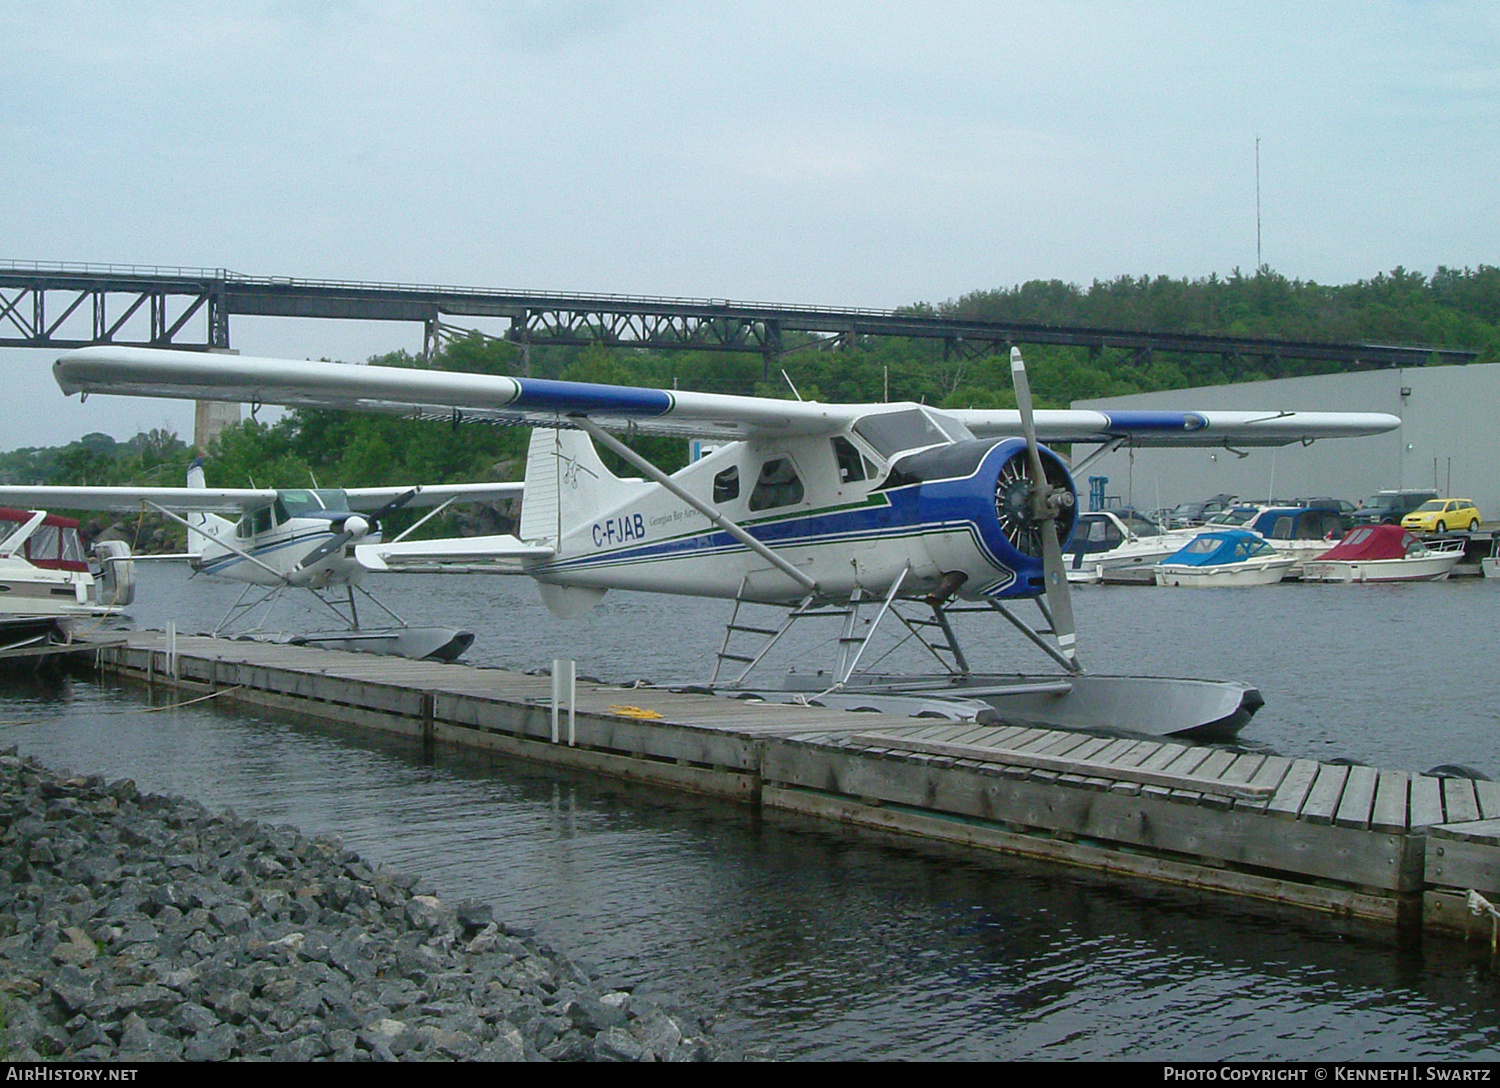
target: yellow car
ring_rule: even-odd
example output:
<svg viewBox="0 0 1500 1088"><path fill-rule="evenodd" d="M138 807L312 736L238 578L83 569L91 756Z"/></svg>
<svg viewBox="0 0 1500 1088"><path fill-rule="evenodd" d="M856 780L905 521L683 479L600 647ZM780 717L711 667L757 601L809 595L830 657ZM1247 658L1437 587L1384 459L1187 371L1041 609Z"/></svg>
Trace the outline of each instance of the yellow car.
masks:
<svg viewBox="0 0 1500 1088"><path fill-rule="evenodd" d="M1413 532L1445 532L1450 529L1474 531L1480 526L1481 516L1473 501L1468 499L1447 498L1429 500L1401 520L1402 527Z"/></svg>

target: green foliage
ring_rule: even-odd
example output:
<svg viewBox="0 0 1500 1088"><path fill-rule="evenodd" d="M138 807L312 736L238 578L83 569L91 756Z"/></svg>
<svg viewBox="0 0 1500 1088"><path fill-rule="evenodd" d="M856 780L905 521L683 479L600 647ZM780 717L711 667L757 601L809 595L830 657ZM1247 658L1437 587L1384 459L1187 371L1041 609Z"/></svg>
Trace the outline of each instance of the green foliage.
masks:
<svg viewBox="0 0 1500 1088"><path fill-rule="evenodd" d="M1482 362L1500 362L1500 268L1482 265L1477 269L1439 267L1431 277L1399 267L1353 284L1332 287L1285 277L1269 269L1196 279L1123 276L1082 287L1053 279L976 292L942 303L915 302L900 313L1038 324L1279 337L1286 339L1425 343L1479 348ZM657 351L601 346L533 347L526 356L514 343L474 334L451 342L428 363L403 351L377 356L369 364L543 377L613 384L791 398L789 380L804 399L834 402L914 401L950 407L1014 407L1008 360L1003 354L975 356L965 346L921 339L857 338L844 342L788 331L774 363L755 352ZM225 431L209 454L207 477L216 486L374 485L516 479L522 475L528 433L524 428L421 422L386 416L299 409L269 427L252 420ZM1336 363L1167 354L1035 345L1025 348L1032 387L1039 406L1062 407L1076 399L1329 372ZM123 442L95 433L65 447L0 453L0 483L178 484L192 455L175 436L157 431ZM685 463L685 442L636 436L628 442L666 470ZM606 452L605 461L624 475L637 474Z"/></svg>
<svg viewBox="0 0 1500 1088"><path fill-rule="evenodd" d="M0 482L16 484L111 486L116 485L155 485L180 483L192 458L191 450L173 433L159 428L138 435L123 444L107 435L94 432L64 447L21 449L0 455Z"/></svg>

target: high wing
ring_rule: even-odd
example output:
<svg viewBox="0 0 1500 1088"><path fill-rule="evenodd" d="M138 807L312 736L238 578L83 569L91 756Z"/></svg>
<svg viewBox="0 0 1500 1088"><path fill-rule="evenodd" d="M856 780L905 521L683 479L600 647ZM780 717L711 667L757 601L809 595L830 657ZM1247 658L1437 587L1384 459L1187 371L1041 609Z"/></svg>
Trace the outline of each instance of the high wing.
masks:
<svg viewBox="0 0 1500 1088"><path fill-rule="evenodd" d="M1399 426L1400 418L1386 413L1237 411L1159 411L1127 410L1113 411L1036 409L1035 421L1038 440L1049 444L1125 442L1133 446L1202 446L1228 444L1243 446L1276 446L1325 438L1353 437L1383 433ZM946 410L964 422L977 437L1008 437L1022 433L1019 410Z"/></svg>
<svg viewBox="0 0 1500 1088"><path fill-rule="evenodd" d="M54 374L64 393L108 393L390 413L420 419L556 425L560 416L583 413L603 427L656 434L731 440L758 436L835 433L858 415L856 407L727 395L665 391L608 385L438 371L101 346L70 351L54 363Z"/></svg>
<svg viewBox="0 0 1500 1088"><path fill-rule="evenodd" d="M246 509L267 505L277 498L277 491L269 489L209 489L173 487L0 486L0 504L29 509L89 510L118 513L136 512L147 503L176 510L205 513L238 514Z"/></svg>
<svg viewBox="0 0 1500 1088"><path fill-rule="evenodd" d="M390 413L414 418L558 426L570 415L586 416L602 428L655 434L724 439L834 434L863 416L913 407L894 404L832 405L757 397L661 390L527 378L104 346L69 351L54 363L55 376L64 393L103 393L233 401ZM1399 417L1380 413L1339 413L1208 411L1201 412L1042 410L1035 412L1037 439L1049 443L1129 443L1140 446L1274 445L1381 433L1399 426ZM979 438L1023 435L1018 410L946 410L944 414L962 421Z"/></svg>

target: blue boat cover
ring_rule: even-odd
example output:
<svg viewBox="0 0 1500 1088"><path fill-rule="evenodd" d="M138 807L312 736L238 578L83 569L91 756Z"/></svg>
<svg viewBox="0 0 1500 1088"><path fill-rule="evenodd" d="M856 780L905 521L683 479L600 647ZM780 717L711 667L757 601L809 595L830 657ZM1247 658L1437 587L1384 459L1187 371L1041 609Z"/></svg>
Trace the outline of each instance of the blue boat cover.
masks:
<svg viewBox="0 0 1500 1088"><path fill-rule="evenodd" d="M1165 564L1196 566L1210 566L1243 562L1252 558L1275 552L1274 548L1259 536L1242 530L1231 529L1201 533L1183 548L1161 561Z"/></svg>

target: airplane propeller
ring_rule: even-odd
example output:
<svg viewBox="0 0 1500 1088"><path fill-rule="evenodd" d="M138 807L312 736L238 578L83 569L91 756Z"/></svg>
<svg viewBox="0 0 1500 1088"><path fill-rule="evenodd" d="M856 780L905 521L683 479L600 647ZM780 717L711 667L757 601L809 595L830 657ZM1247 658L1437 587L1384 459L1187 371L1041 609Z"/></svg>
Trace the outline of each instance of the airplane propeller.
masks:
<svg viewBox="0 0 1500 1088"><path fill-rule="evenodd" d="M341 549L351 542L357 543L374 531L378 531L381 521L385 516L409 503L418 493L419 488L412 488L388 502L367 517L353 513L330 523L335 534L307 555L288 576L288 580L295 582L302 573Z"/></svg>
<svg viewBox="0 0 1500 1088"><path fill-rule="evenodd" d="M1027 447L1029 478L1018 469L1008 474L1003 472L997 489L996 506L1002 524L1016 545L1035 554L1027 545L1035 538L1042 554L1047 608L1058 647L1073 671L1082 671L1076 657L1076 626L1056 522L1064 508L1073 505L1073 496L1069 488L1056 486L1047 476L1037 442L1033 405L1024 363L1020 350L1013 347L1010 352L1013 383Z"/></svg>

